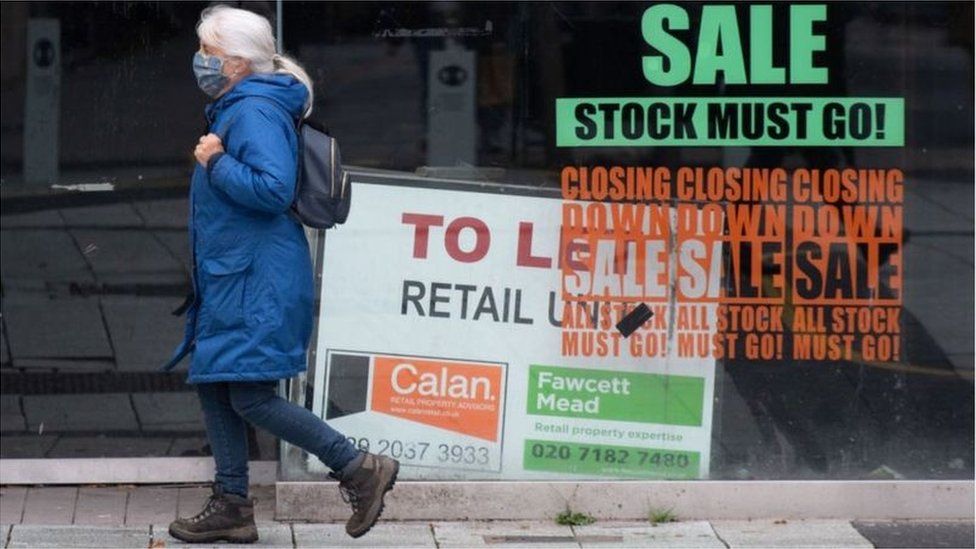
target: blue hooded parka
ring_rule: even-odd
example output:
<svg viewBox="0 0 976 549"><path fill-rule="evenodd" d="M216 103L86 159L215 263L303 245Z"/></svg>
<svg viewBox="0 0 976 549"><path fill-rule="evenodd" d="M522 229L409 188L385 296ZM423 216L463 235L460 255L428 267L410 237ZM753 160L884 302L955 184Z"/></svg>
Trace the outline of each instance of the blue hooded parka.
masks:
<svg viewBox="0 0 976 549"><path fill-rule="evenodd" d="M256 74L246 77L205 109L211 132L221 137L225 152L214 155L205 167L197 165L191 179L189 240L192 252L194 300L187 310L185 337L164 369L169 370L192 351L188 383L285 379L305 371L307 346L313 323L313 289L311 261L304 228L288 214L294 196L298 164L298 139L296 127L309 93L303 84L289 74Z"/></svg>

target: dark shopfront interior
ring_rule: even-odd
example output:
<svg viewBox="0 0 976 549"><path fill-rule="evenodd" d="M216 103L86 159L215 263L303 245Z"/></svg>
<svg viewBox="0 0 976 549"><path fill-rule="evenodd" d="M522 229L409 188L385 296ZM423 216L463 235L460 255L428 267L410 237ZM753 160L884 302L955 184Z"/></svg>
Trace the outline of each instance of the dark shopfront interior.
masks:
<svg viewBox="0 0 976 549"><path fill-rule="evenodd" d="M304 64L316 85L315 115L342 141L345 162L365 168L430 173L540 187L557 187L560 167L571 164L900 167L906 174L905 296L902 323L906 360L896 367L844 362L717 362L711 472L714 479L970 479L973 471L973 4L965 2L831 3L830 53L821 60L837 77L819 95L895 95L905 97L907 127L905 148L814 149L624 148L557 149L552 106L557 97L737 94L736 89L689 85L651 90L635 68L646 47L637 28L645 4L623 2L541 3L489 2L286 2L281 6L284 49ZM192 77L189 59L198 46L193 27L205 2L3 2L2 7L2 146L0 152L2 207L2 346L0 350L3 458L209 456L196 396L180 371L164 375L156 370L182 336L182 318L172 315L188 291L187 190L192 163L191 146L205 129L204 100ZM474 146L451 148L430 126L429 112L437 97L428 90L431 53L447 49L470 52L471 124L456 126L454 139ZM31 81L30 61L49 58L58 69L52 125L45 84ZM54 50L28 50L30 21L56 20ZM252 458L276 459L276 440L252 432ZM53 185L112 185L112 192L68 192ZM240 2L275 21L275 2ZM762 95L810 95L811 89L769 87ZM45 175L51 164L35 160L37 149L54 153L55 182ZM693 28L697 8L689 5Z"/></svg>

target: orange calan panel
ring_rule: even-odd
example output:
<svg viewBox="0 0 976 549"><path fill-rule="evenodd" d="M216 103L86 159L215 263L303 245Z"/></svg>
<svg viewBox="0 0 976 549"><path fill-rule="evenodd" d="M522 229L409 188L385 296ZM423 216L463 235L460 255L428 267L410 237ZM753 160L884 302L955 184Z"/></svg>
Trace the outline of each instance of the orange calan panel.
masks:
<svg viewBox="0 0 976 549"><path fill-rule="evenodd" d="M455 362L404 357L375 356L371 410L491 441L497 441L500 410L503 372L501 365Z"/></svg>

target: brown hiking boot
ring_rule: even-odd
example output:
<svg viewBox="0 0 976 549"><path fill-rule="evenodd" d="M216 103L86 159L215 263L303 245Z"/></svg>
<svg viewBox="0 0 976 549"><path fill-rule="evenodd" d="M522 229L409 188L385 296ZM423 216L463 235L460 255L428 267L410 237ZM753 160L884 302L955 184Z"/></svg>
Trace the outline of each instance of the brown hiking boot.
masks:
<svg viewBox="0 0 976 549"><path fill-rule="evenodd" d="M352 538L357 538L367 533L377 521L384 507L384 494L393 488L399 469L399 462L386 456L370 454L364 456L361 466L349 473L343 475L339 487L344 500L352 506L353 514L347 522L346 531Z"/></svg>
<svg viewBox="0 0 976 549"><path fill-rule="evenodd" d="M175 538L190 543L208 543L222 540L235 543L252 543L258 540L258 534L254 520L252 500L233 494L224 493L219 486L213 485L213 492L201 512L192 517L177 519L170 524L168 533Z"/></svg>

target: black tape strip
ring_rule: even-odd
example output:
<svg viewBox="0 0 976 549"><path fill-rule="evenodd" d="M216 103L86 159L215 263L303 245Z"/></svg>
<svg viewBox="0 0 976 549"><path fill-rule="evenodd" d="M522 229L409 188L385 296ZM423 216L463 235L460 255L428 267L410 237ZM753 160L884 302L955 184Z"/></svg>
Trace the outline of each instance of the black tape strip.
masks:
<svg viewBox="0 0 976 549"><path fill-rule="evenodd" d="M626 338L652 317L653 313L646 304L642 303L620 320L616 325L617 330Z"/></svg>

